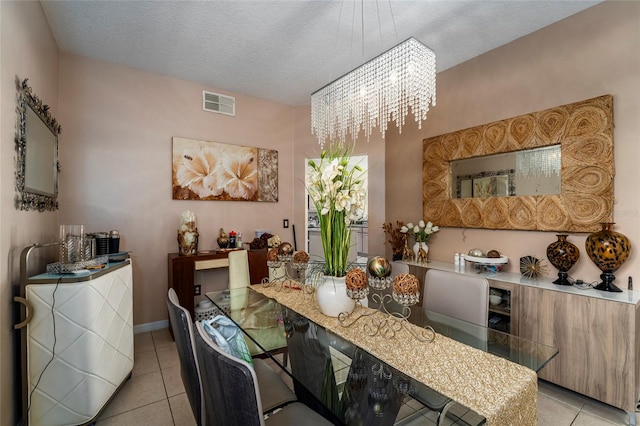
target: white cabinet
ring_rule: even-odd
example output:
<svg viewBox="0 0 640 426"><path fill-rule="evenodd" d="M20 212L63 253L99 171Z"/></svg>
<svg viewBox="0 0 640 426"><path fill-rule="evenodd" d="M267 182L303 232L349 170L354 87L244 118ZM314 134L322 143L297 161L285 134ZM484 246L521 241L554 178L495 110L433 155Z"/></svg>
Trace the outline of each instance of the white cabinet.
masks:
<svg viewBox="0 0 640 426"><path fill-rule="evenodd" d="M133 332L132 267L129 259L119 264L110 264L104 271L74 275L43 274L28 278L26 289L26 299L32 308L33 316L27 324L27 379L30 398L28 425L86 424L92 422L120 386L131 374L133 367Z"/></svg>

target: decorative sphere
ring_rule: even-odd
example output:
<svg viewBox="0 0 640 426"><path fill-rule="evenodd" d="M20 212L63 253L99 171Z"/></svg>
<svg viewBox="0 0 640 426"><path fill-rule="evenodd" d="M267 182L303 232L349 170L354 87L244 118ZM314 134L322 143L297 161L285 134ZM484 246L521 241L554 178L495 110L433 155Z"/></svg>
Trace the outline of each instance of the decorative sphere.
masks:
<svg viewBox="0 0 640 426"><path fill-rule="evenodd" d="M475 249L471 249L468 253L470 256L477 257L485 257L486 255L486 253L482 250L478 248L473 248Z"/></svg>
<svg viewBox="0 0 640 426"><path fill-rule="evenodd" d="M391 273L392 269L391 265L387 259L379 256L376 256L369 261L368 266L368 271L371 276L379 278L383 278L388 277Z"/></svg>
<svg viewBox="0 0 640 426"><path fill-rule="evenodd" d="M491 250L487 253L487 257L490 258L500 258L501 255L500 254L497 250Z"/></svg>
<svg viewBox="0 0 640 426"><path fill-rule="evenodd" d="M279 245L278 252L278 254L282 256L288 256L292 255L294 250L292 245L288 242L284 242Z"/></svg>

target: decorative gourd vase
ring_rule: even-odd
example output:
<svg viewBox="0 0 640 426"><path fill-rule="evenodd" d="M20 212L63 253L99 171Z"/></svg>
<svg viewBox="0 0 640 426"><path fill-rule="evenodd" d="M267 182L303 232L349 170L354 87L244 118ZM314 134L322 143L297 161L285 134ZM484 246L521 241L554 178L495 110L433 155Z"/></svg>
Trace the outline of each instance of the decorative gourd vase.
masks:
<svg viewBox="0 0 640 426"><path fill-rule="evenodd" d="M614 272L622 266L629 256L631 251L631 244L628 238L622 234L612 230L614 223L611 222L601 223L602 229L588 236L585 243L587 253L592 261L602 272L600 276L602 282L595 287L595 289L613 292L621 292L623 291L612 282L615 280Z"/></svg>
<svg viewBox="0 0 640 426"><path fill-rule="evenodd" d="M575 264L579 258L579 248L567 240L568 235L564 234L556 234L558 240L548 245L546 252L547 257L551 264L559 270L557 279L552 283L560 285L572 285L572 283L568 281L568 272Z"/></svg>
<svg viewBox="0 0 640 426"><path fill-rule="evenodd" d="M218 244L221 249L227 248L229 243L229 239L226 233L223 228L220 228L219 238L218 236L217 241Z"/></svg>
<svg viewBox="0 0 640 426"><path fill-rule="evenodd" d="M324 280L319 285L316 290L316 297L321 312L325 315L332 317L338 317L343 311L349 314L355 309L355 301L347 296L346 289L345 277L324 276Z"/></svg>
<svg viewBox="0 0 640 426"><path fill-rule="evenodd" d="M414 259L416 263L425 264L427 263L427 256L429 248L426 242L416 242L413 247L414 257Z"/></svg>
<svg viewBox="0 0 640 426"><path fill-rule="evenodd" d="M185 230L179 230L178 233L177 238L179 249L179 256L191 256L197 254L199 234L196 227L192 226Z"/></svg>

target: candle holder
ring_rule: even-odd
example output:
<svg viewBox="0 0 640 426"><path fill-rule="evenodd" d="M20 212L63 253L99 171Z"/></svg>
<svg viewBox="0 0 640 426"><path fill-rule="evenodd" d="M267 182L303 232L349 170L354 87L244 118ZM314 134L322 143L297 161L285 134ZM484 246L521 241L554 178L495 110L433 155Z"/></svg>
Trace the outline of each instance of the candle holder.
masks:
<svg viewBox="0 0 640 426"><path fill-rule="evenodd" d="M404 329L416 339L422 342L432 342L436 335L432 327L426 326L417 334L413 329L408 320L411 314L410 307L419 301L418 281L416 277L410 274L399 274L395 279L391 280L391 265L385 258L375 257L368 264L369 277L368 282L370 289L372 302L378 305L378 310L364 310L357 297L361 294L357 292L346 293L356 301L356 308L352 313L342 312L338 317L340 325L344 327L350 327L362 320L364 321L363 330L371 337L379 334L388 339L395 337L396 333ZM394 300L402 306L401 312L390 312L388 306ZM392 295L382 293L393 283Z"/></svg>

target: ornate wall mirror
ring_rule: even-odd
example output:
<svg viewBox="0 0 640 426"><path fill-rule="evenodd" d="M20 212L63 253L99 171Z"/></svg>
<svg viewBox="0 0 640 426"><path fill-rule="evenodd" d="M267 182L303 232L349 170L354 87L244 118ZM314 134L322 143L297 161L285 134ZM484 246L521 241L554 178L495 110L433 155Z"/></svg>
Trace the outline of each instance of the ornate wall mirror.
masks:
<svg viewBox="0 0 640 426"><path fill-rule="evenodd" d="M18 123L16 137L17 162L16 169L16 208L22 210L52 211L58 209L57 195L58 191L57 179L59 170L58 153L58 136L61 132L61 127L49 112L49 106L43 103L32 91L27 79L21 81L16 78L17 92L17 107Z"/></svg>
<svg viewBox="0 0 640 426"><path fill-rule="evenodd" d="M590 232L600 229L599 223L612 221L613 209L613 96L606 95L600 97L499 121L430 138L423 140L423 216L442 226L469 227L474 228Z"/></svg>

